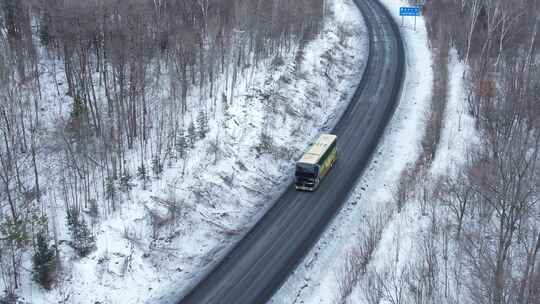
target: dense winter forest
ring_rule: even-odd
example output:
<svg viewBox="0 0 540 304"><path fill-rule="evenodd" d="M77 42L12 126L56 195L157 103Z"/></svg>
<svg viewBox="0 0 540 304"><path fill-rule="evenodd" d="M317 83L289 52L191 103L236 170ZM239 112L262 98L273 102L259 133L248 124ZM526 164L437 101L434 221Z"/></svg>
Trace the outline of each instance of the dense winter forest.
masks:
<svg viewBox="0 0 540 304"><path fill-rule="evenodd" d="M33 257L33 278L45 288L51 288L55 280L54 275L59 263L58 244L65 241L83 258L97 246L89 223L116 211L120 193L130 192L133 179L145 184L152 178L159 178L166 162L189 162L189 150L208 133L208 119L219 111L226 111L235 101L235 91L239 77L250 77L244 71L269 61L279 65L281 55L290 52L292 47L301 46L319 32L324 11L323 0L284 1L210 0L67 0L2 0L0 11L0 277L6 289L0 297L7 301L15 299L20 282L21 263L24 255L30 253ZM59 240L56 235L63 218L69 229L71 240ZM65 100L43 102L50 93L67 96ZM52 202L64 205L62 213L49 210ZM199 96L198 101L188 100L189 94ZM260 137L263 145L267 139L264 133Z"/></svg>
<svg viewBox="0 0 540 304"><path fill-rule="evenodd" d="M430 111L426 114L427 129L421 144L421 157L405 171L388 208L377 217L365 223L366 231L348 255L339 273L338 303L346 303L350 299L356 303L459 303L492 304L540 304L540 51L540 2L533 0L427 0L423 10L434 63L433 97ZM459 123L452 132L458 135L467 117L474 121L463 165L444 159L445 173L433 173L432 166L440 151L448 148L439 145L445 122L445 109L450 94L449 81L449 63L465 65L463 76L466 110L459 114ZM404 249L397 231L387 254L386 269L369 265L378 248L388 223L405 211L410 213L405 225L416 225L412 249ZM359 293L353 293L353 287L358 284Z"/></svg>

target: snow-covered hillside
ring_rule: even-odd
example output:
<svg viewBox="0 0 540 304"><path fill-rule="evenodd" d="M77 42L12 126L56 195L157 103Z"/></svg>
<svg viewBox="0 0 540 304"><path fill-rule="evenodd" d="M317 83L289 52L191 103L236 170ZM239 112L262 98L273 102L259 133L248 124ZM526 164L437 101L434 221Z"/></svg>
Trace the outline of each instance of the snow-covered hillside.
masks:
<svg viewBox="0 0 540 304"><path fill-rule="evenodd" d="M23 258L22 284L17 293L22 303L171 303L205 274L260 217L291 181L294 161L321 131L329 130L341 115L362 75L367 47L366 36L360 14L350 0L329 0L323 31L306 45L293 47L289 53L270 59L241 71L234 92L230 91L228 74L215 83L218 96L233 96L232 104L223 103L217 98L205 100L194 90L188 98L192 118L182 124L188 126L206 106L216 109L208 120L208 133L187 150L188 161L165 162L162 177L143 182L134 178L129 183L131 190L120 194L119 203L107 217L91 225L96 238L96 249L85 258L78 258L68 242L69 234L65 224L64 202L55 195L59 189L50 189L44 198L53 204L49 216L61 245L59 249L62 261L57 283L51 291L45 291L32 280L31 252L27 252ZM43 128L44 135L56 126L55 119L68 119L70 103L64 92L67 85L56 81L55 73L61 73L63 67L55 59L42 63L48 72L41 76L43 95L51 102L42 119L50 123ZM51 183L60 177L53 163L63 159L50 159L50 167L42 169ZM134 151L125 165L134 174L140 164ZM102 176L95 176L97 185L105 182ZM90 205L83 213L93 213Z"/></svg>

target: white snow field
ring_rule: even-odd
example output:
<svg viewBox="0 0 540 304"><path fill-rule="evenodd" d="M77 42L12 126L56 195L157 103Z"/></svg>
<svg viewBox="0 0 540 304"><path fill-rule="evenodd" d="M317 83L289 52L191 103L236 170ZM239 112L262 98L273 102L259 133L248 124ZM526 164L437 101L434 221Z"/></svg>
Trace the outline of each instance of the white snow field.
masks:
<svg viewBox="0 0 540 304"><path fill-rule="evenodd" d="M123 194L117 210L91 226L96 235L97 249L87 257L79 259L66 242L61 242L62 266L58 284L50 291L43 290L31 278L31 252L24 256L22 279L23 284L17 292L21 303L108 303L174 303L185 290L194 284L208 272L268 209L292 180L295 161L320 132L331 129L346 107L363 73L367 48L367 37L361 16L350 0L333 0L327 2L328 10L322 32L304 48L302 58L296 50L285 55L281 64L269 59L263 64L243 70L234 92L234 101L227 111L215 111L209 121L210 133L188 152L188 161L166 164L162 179L152 179L145 191L139 182L135 180L130 194ZM54 75L63 71L60 63L51 60L40 64L47 72L39 77L45 89L44 99L51 102L42 120L50 120L49 128L54 128L57 119L66 119L71 103L64 93L66 84L56 83ZM65 223L64 204L51 188L46 199L56 203L49 216L58 231L59 240L70 240ZM193 120L201 107L222 107L221 101L210 100L202 102L200 96L190 95L189 102ZM259 151L262 130L272 139L269 154ZM59 176L51 159L51 167L43 169L51 185ZM222 94L230 95L228 78L216 82ZM138 164L134 154L128 165L134 174ZM152 218L164 219L164 224L153 230Z"/></svg>

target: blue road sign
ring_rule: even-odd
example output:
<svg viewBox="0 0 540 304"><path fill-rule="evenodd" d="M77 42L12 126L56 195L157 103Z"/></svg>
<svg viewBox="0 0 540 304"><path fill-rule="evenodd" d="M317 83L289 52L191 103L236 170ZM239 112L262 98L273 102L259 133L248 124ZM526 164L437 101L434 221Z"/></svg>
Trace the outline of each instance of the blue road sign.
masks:
<svg viewBox="0 0 540 304"><path fill-rule="evenodd" d="M421 11L419 7L400 7L400 16L419 16L421 15Z"/></svg>

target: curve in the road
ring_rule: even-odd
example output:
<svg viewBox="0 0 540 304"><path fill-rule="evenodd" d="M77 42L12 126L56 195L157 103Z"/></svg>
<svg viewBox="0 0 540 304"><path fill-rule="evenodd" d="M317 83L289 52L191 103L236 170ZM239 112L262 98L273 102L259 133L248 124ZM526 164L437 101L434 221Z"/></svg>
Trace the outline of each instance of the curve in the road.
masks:
<svg viewBox="0 0 540 304"><path fill-rule="evenodd" d="M348 106L333 132L338 135L338 161L315 193L298 192L291 185L272 207L221 262L179 302L180 304L209 303L240 304L265 303L282 284L318 239L328 224L346 200L368 162L390 118L399 99L404 75L404 50L398 27L386 9L377 0L354 0L364 16L369 36L369 53L366 68L359 86Z"/></svg>

